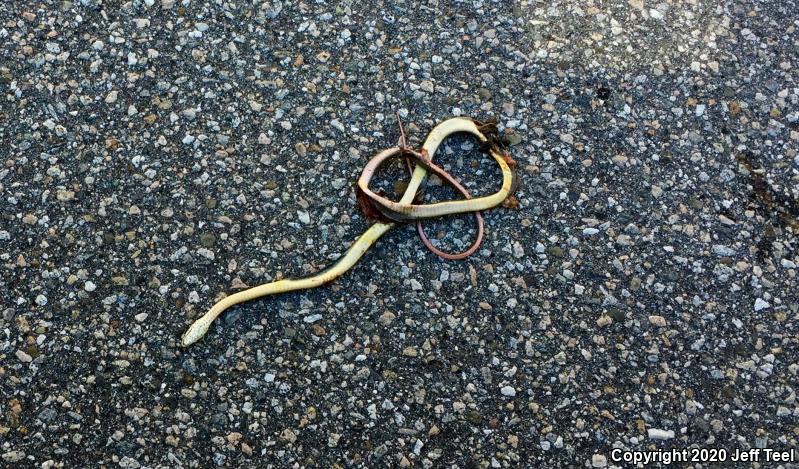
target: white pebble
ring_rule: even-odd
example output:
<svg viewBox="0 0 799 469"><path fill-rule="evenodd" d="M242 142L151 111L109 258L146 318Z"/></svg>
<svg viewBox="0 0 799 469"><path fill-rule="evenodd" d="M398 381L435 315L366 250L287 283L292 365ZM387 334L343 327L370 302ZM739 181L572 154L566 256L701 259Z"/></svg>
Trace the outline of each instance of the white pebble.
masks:
<svg viewBox="0 0 799 469"><path fill-rule="evenodd" d="M606 467L607 465L607 458L605 455L599 454L593 454L592 457L591 465L595 468L599 468Z"/></svg>
<svg viewBox="0 0 799 469"><path fill-rule="evenodd" d="M769 303L761 298L757 298L754 305L754 309L755 311L759 311L771 307L770 303Z"/></svg>
<svg viewBox="0 0 799 469"><path fill-rule="evenodd" d="M651 428L647 430L648 436L650 439L661 440L666 440L671 439L675 437L674 431L670 430L666 430Z"/></svg>
<svg viewBox="0 0 799 469"><path fill-rule="evenodd" d="M200 248L196 250L197 254L205 258L210 260L214 260L215 258L215 254L210 250L206 248Z"/></svg>
<svg viewBox="0 0 799 469"><path fill-rule="evenodd" d="M345 128L343 124L337 119L332 119L329 124L341 132L345 132Z"/></svg>
<svg viewBox="0 0 799 469"><path fill-rule="evenodd" d="M134 317L137 322L142 322L146 320L148 316L148 314L146 313L140 313L134 316Z"/></svg>
<svg viewBox="0 0 799 469"><path fill-rule="evenodd" d="M655 315L651 315L648 317L650 324L660 327L665 327L667 324L665 319L663 316Z"/></svg>
<svg viewBox="0 0 799 469"><path fill-rule="evenodd" d="M84 290L88 292L92 292L96 290L96 285L91 281L86 281L84 285Z"/></svg>
<svg viewBox="0 0 799 469"><path fill-rule="evenodd" d="M21 350L16 350L15 354L18 360L24 363L30 363L33 359L30 355L25 352Z"/></svg>
<svg viewBox="0 0 799 469"><path fill-rule="evenodd" d="M199 295L197 291L191 291L188 297L188 301L191 303L199 303L200 299Z"/></svg>
<svg viewBox="0 0 799 469"><path fill-rule="evenodd" d="M516 394L516 389L511 386L503 386L500 391L502 395L510 397L514 397Z"/></svg>

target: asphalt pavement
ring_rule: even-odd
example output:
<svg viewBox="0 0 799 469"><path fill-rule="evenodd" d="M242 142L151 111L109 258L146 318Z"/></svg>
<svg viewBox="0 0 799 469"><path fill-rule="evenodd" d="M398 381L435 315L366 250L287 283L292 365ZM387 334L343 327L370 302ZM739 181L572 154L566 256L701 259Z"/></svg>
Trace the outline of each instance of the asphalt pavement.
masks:
<svg viewBox="0 0 799 469"><path fill-rule="evenodd" d="M276 467L632 467L618 458L645 450L776 449L799 451L799 278L799 39L796 1L478 1L374 2L179 0L9 1L0 4L0 452L3 467L69 468ZM423 248L410 225L391 230L350 272L326 287L254 301L231 309L192 348L180 348L180 335L223 294L278 279L302 277L330 266L369 225L354 201L353 183L371 155L398 142L397 111L413 146L437 123L453 115L496 120L517 167L519 207L486 213L486 238L478 253L463 261L443 261ZM499 171L470 138L450 138L434 158L476 194L489 194L500 184ZM468 247L477 229L469 215L427 223L435 245L454 251ZM380 177L386 194L402 193L405 171L397 163ZM426 188L426 202L455 195L433 178Z"/></svg>

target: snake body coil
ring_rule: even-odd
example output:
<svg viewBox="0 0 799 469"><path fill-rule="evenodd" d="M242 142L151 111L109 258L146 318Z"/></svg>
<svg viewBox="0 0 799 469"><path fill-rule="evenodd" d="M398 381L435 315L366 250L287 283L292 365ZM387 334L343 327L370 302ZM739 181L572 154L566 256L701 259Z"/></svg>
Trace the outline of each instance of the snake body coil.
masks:
<svg viewBox="0 0 799 469"><path fill-rule="evenodd" d="M228 308L239 303L269 295L320 286L337 278L352 267L380 237L400 222L416 221L448 215L486 210L501 204L511 195L515 183L511 160L502 153L488 129L496 129L467 118L458 117L447 120L434 127L427 137L419 153L403 147L390 148L379 153L366 165L358 182L358 189L370 205L383 215L384 220L375 223L363 233L334 265L312 276L296 280L288 279L276 281L251 288L226 297L218 302L205 314L194 322L183 335L181 340L182 346L188 346L198 341L205 335L213 321ZM503 176L502 187L492 195L470 199L468 193L454 181L455 185L468 199L424 205L413 204L414 199L429 170L434 172L452 184L453 179L442 169L432 163L432 158L439 146L448 136L460 132L465 132L476 136L499 165ZM412 158L417 162L409 183L400 201L394 202L372 192L368 185L374 173L383 161L394 156L404 156ZM482 218L478 224L482 235ZM473 252L476 245L465 254ZM457 255L446 258L461 258Z"/></svg>

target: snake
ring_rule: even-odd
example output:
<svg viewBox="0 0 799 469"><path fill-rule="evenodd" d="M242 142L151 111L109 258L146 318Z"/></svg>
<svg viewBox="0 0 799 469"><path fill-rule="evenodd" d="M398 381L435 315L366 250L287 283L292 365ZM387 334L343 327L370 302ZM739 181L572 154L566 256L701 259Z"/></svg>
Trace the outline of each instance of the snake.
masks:
<svg viewBox="0 0 799 469"><path fill-rule="evenodd" d="M349 248L342 257L331 266L313 275L298 279L282 279L250 288L225 297L213 305L205 314L194 321L181 337L181 346L188 347L203 338L214 321L227 309L237 304L271 295L318 287L332 281L351 269L382 236L398 224L417 221L417 228L426 245L430 247L419 224L423 220L445 216L472 212L476 213L496 207L512 196L516 183L513 169L515 162L503 151L498 139L495 124L480 122L467 117L453 117L438 124L428 134L419 152L405 147L403 132L401 145L378 152L365 166L356 186L356 193L359 202L367 217L377 219ZM432 162L432 158L443 141L451 134L466 133L475 136L479 141L482 149L491 155L498 165L502 173L502 185L494 194L474 198L444 170ZM369 189L369 183L379 166L389 159L403 157L416 163L405 191L399 201L393 201ZM428 204L415 203L420 188L429 172L433 172L461 192L467 198ZM482 218L478 220L480 238L482 234ZM479 242L479 241L466 252L471 254ZM464 253L449 258L460 258Z"/></svg>

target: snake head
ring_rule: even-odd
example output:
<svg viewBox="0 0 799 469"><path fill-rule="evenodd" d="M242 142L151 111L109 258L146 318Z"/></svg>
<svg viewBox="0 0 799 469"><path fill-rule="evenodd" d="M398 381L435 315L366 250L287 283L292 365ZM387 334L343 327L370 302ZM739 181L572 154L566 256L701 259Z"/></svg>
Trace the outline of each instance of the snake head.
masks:
<svg viewBox="0 0 799 469"><path fill-rule="evenodd" d="M181 337L181 346L186 347L196 342L202 338L205 334L209 328L209 324L201 318L193 323Z"/></svg>

